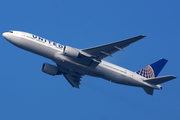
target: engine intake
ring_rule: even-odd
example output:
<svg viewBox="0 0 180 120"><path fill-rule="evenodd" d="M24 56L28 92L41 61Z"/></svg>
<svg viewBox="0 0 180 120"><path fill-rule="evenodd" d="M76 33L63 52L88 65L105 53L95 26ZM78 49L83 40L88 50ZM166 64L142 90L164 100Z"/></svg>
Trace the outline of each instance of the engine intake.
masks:
<svg viewBox="0 0 180 120"><path fill-rule="evenodd" d="M53 76L61 74L60 73L57 66L46 63L45 62L42 66L42 71L47 74L52 75Z"/></svg>
<svg viewBox="0 0 180 120"><path fill-rule="evenodd" d="M64 51L65 55L66 55L73 58L77 58L79 56L80 52L76 49L69 46L65 46L65 50Z"/></svg>

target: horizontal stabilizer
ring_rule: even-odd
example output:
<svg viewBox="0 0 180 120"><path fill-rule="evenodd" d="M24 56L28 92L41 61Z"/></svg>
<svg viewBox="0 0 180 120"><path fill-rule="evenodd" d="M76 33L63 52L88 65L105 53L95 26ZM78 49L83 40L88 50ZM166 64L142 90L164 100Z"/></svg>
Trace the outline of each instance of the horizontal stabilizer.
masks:
<svg viewBox="0 0 180 120"><path fill-rule="evenodd" d="M145 80L144 81L151 84L157 85L171 80L176 78L177 77L170 75L172 76L166 76L160 77L152 78Z"/></svg>
<svg viewBox="0 0 180 120"><path fill-rule="evenodd" d="M153 94L154 89L152 88L147 88L145 87L143 88L146 93L150 95L154 95Z"/></svg>

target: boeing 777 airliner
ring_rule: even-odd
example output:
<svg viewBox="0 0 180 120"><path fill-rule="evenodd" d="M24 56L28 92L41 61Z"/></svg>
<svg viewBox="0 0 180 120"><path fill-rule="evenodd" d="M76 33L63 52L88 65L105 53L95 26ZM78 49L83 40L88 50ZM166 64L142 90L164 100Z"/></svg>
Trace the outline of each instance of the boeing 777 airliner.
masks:
<svg viewBox="0 0 180 120"><path fill-rule="evenodd" d="M80 83L82 76L87 75L93 76L95 77L99 77L118 84L122 84L131 86L142 87L147 94L153 95L153 89L157 89L161 90L163 88L159 84L166 82L177 77L170 75L169 76L157 77L160 72L164 66L168 61L165 59L161 59L136 72L131 71L102 60L104 58L108 56L112 56L112 54L120 50L122 50L129 45L145 37L144 35L141 35L109 44L99 46L86 49L77 49L69 46L65 46L60 44L43 38L36 35L24 32L18 31L11 31L3 33L3 37L8 41L14 45L18 47L50 59L56 63L56 65L52 65L45 62L42 66L42 70L43 72L53 76L62 74L73 87L79 88Z"/></svg>

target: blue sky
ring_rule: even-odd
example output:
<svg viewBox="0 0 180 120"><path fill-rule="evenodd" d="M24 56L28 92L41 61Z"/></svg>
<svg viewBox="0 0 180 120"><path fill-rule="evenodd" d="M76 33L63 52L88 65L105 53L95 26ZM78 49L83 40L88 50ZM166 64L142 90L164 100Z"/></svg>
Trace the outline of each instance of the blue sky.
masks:
<svg viewBox="0 0 180 120"><path fill-rule="evenodd" d="M162 84L164 90L155 90L153 96L147 95L142 88L131 87L112 83L103 79L86 76L82 78L80 89L72 88L63 76L50 76L41 72L41 67L44 62L55 64L51 61L42 57L18 48L12 45L1 36L1 67L0 71L1 75L0 84L0 120L30 120L34 119L53 120L71 120L75 119L82 120L105 120L134 119L143 120L162 119L166 120L171 119L176 120L180 118L180 94L179 79L180 54L179 50L180 40L179 41L180 25L179 23L180 19L180 1L160 0L153 0L149 1L139 0L113 0L109 1L101 0L93 0L89 1L81 0L68 0L64 1L46 0L16 0L2 0L0 6L0 32L2 33L11 30L17 30L32 33L53 41L66 45L81 49L96 46L113 42L142 34L148 36L126 48L125 51L120 51L105 59L106 60L115 64L131 70L136 71L161 58L165 58L169 60L167 64L158 76L169 75L176 75L178 78L169 82Z"/></svg>

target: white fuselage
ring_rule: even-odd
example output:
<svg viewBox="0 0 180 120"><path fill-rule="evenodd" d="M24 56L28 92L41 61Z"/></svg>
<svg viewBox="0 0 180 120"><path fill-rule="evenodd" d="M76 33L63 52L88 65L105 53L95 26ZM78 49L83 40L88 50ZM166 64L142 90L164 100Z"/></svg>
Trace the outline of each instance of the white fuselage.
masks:
<svg viewBox="0 0 180 120"><path fill-rule="evenodd" d="M76 71L81 74L84 75L88 75L96 77L99 77L115 83L133 86L142 87L150 87L155 89L159 89L160 88L156 85L152 85L147 83L143 81L143 80L147 79L139 75L134 72L128 70L105 61L102 60L100 64L94 68L91 67L86 65L81 64L72 60L74 59L69 57L65 55L64 54L64 46L58 43L56 43L29 33L17 31L13 31L13 33L7 32L2 35L10 42L18 47L50 59L54 61L59 67L60 71L66 73L70 72L71 70Z"/></svg>

